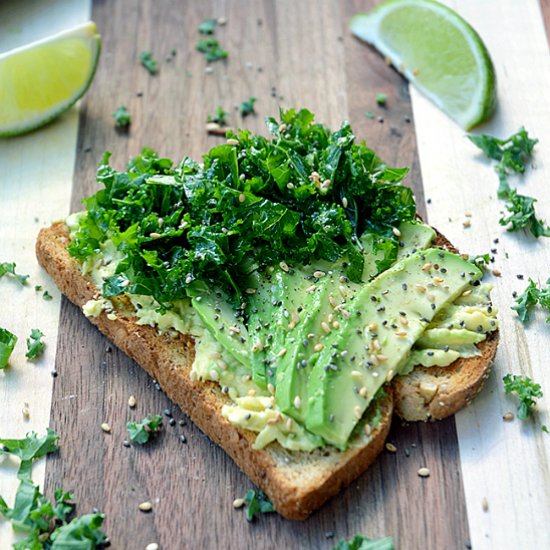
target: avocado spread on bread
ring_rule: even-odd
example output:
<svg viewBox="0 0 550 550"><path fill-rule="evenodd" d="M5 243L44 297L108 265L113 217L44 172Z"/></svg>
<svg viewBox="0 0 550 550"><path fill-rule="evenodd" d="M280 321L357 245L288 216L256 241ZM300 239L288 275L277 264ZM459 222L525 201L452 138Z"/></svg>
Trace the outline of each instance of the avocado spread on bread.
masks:
<svg viewBox="0 0 550 550"><path fill-rule="evenodd" d="M186 157L177 166L146 148L122 173L111 168L107 153L98 168L98 181L105 187L86 200L86 210L68 217L71 234L70 254L80 262L83 273L91 277L101 294L83 306L86 316L115 315L117 299L125 298L134 307L136 323L157 327L160 332L191 334L195 340L195 359L190 375L196 380L217 383L228 399L221 412L232 423L257 433L254 448L260 449L275 442L292 451L308 451L328 445L341 449L365 442L377 421L377 400L393 377L410 373L416 366L441 367L480 353L476 345L497 328L496 313L490 302L490 285L480 283L481 270L461 256L431 245L436 232L416 219L416 208L411 190L401 185L407 169L388 168L364 143L357 144L347 122L336 133L315 122L308 110L281 112L281 122L267 118L270 139L243 131L229 134L227 143L209 150L200 165Z"/></svg>

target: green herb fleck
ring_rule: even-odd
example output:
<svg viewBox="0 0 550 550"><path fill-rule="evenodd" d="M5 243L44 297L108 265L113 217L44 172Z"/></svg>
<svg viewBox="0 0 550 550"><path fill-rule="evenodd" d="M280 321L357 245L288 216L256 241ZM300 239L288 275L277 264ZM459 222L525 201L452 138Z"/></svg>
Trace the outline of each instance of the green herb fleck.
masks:
<svg viewBox="0 0 550 550"><path fill-rule="evenodd" d="M210 62L226 59L229 55L227 51L222 48L217 40L213 37L207 37L207 38L199 40L196 45L196 49L200 52L204 54L207 61Z"/></svg>
<svg viewBox="0 0 550 550"><path fill-rule="evenodd" d="M524 376L507 374L507 375L503 377L504 386L506 394L512 393L516 393L520 402L518 409L518 418L525 421L533 412L533 408L536 403L536 399L544 397L540 385L534 382L528 376Z"/></svg>
<svg viewBox="0 0 550 550"><path fill-rule="evenodd" d="M538 201L531 197L519 194L515 189L508 190L506 207L509 214L508 216L503 215L499 222L502 226L508 226L506 231L516 231L524 228L528 229L535 238L543 237L550 237L550 226L546 225L544 221L537 218L535 213L534 204Z"/></svg>
<svg viewBox="0 0 550 550"><path fill-rule="evenodd" d="M475 145L483 151L488 158L498 161L495 169L499 177L500 185L498 191L499 198L507 198L510 188L507 179L510 171L522 174L525 172L526 166L531 157L534 146L538 143L538 139L533 139L528 136L528 132L522 127L514 134L507 139L501 140L493 136L487 134L475 135L471 134L467 136Z"/></svg>
<svg viewBox="0 0 550 550"><path fill-rule="evenodd" d="M354 538L347 541L343 540L339 541L337 545L332 550L394 550L394 546L392 537L385 537L381 539L370 539L357 533Z"/></svg>
<svg viewBox="0 0 550 550"><path fill-rule="evenodd" d="M213 34L218 23L217 24L217 19L206 19L199 24L198 29L199 33L209 35Z"/></svg>
<svg viewBox="0 0 550 550"><path fill-rule="evenodd" d="M239 107L240 112L243 117L247 116L251 114L255 113L254 107L256 100L256 98L251 96L249 99L242 102L241 103Z"/></svg>
<svg viewBox="0 0 550 550"><path fill-rule="evenodd" d="M17 336L16 336L4 328L0 328L0 369L4 369L8 364L9 359L12 353L17 341Z"/></svg>
<svg viewBox="0 0 550 550"><path fill-rule="evenodd" d="M26 356L28 360L33 360L41 356L43 352L45 347L45 343L40 339L45 335L38 329L32 329L30 337L26 341L28 350Z"/></svg>
<svg viewBox="0 0 550 550"><path fill-rule="evenodd" d="M34 290L37 291L37 292L42 290L42 285L35 285Z"/></svg>
<svg viewBox="0 0 550 550"><path fill-rule="evenodd" d="M150 415L144 418L141 422L128 422L127 427L131 441L136 444L142 445L148 442L151 436L159 431L162 425L162 417L159 415Z"/></svg>
<svg viewBox="0 0 550 550"><path fill-rule="evenodd" d="M39 437L33 431L23 439L0 439L0 454L10 454L18 457L21 461L17 477L21 480L12 509L0 495L0 514L10 520L15 530L26 533L26 537L13 545L15 550L31 550L72 548L86 550L94 550L106 541L105 534L99 529L104 519L103 514L96 513L68 520L74 510L73 495L57 487L54 491L54 501L49 501L32 482L31 473L33 461L58 450L57 441L59 436L48 428L45 436Z"/></svg>
<svg viewBox="0 0 550 550"><path fill-rule="evenodd" d="M3 277L5 275L10 275L22 285L25 285L29 275L20 275L15 272L16 267L16 263L3 262L5 263L0 263L0 277Z"/></svg>
<svg viewBox="0 0 550 550"><path fill-rule="evenodd" d="M131 123L131 116L126 107L124 106L119 106L116 110L112 115L112 116L115 121L115 126L121 128L128 128Z"/></svg>
<svg viewBox="0 0 550 550"><path fill-rule="evenodd" d="M147 70L151 75L157 74L158 70L158 63L154 58L152 52L148 51L144 51L139 54L139 58L141 63Z"/></svg>
<svg viewBox="0 0 550 550"><path fill-rule="evenodd" d="M487 252L487 254L477 255L473 256L469 256L468 261L472 263L484 272L487 268L490 262L490 256Z"/></svg>
<svg viewBox="0 0 550 550"><path fill-rule="evenodd" d="M45 290L42 297L43 297L44 300L49 301L53 299L53 296L46 290Z"/></svg>
<svg viewBox="0 0 550 550"><path fill-rule="evenodd" d="M376 101L379 106L386 106L387 102L387 94L383 93L378 93L376 96Z"/></svg>
<svg viewBox="0 0 550 550"><path fill-rule="evenodd" d="M550 431L546 425L542 425L541 430L542 428L542 431L546 433L550 433Z"/></svg>
<svg viewBox="0 0 550 550"><path fill-rule="evenodd" d="M217 107L214 115L209 115L207 119L207 122L213 122L218 124L221 126L225 126L227 123L227 117L229 113L219 106L220 107Z"/></svg>
<svg viewBox="0 0 550 550"><path fill-rule="evenodd" d="M249 489L244 496L245 508L245 516L248 522L252 522L258 514L274 512L275 510L272 504L262 490L257 490Z"/></svg>
<svg viewBox="0 0 550 550"><path fill-rule="evenodd" d="M516 304L510 308L517 312L518 316L523 323L529 321L532 308L538 303L543 307L550 310L550 277L546 282L546 287L539 286L536 282L529 278L529 283L524 292L516 297L515 300ZM545 322L550 323L550 316L548 316Z"/></svg>
<svg viewBox="0 0 550 550"><path fill-rule="evenodd" d="M374 117L374 113L370 112L372 111L367 111L365 114L365 116L369 119L373 119Z"/></svg>

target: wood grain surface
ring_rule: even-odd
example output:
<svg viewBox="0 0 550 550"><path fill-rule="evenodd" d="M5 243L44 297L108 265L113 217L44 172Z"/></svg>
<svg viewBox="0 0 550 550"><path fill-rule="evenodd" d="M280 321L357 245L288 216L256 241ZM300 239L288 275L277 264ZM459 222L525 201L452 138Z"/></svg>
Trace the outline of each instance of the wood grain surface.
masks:
<svg viewBox="0 0 550 550"><path fill-rule="evenodd" d="M454 419L427 425L394 425L390 439L398 448L397 454L384 453L366 473L304 523L290 522L271 514L250 525L231 505L233 499L244 494L251 484L226 455L195 428L137 365L111 346L70 303L62 303L52 407L51 427L61 434L61 452L47 461L46 486L49 493L59 484L73 491L81 513L96 507L106 514L105 528L114 548L142 548L155 541L161 549L198 548L332 548L338 539L350 537L359 532L372 537L393 535L397 549L465 549L469 541ZM113 164L119 168L145 144L178 161L185 153L195 158L224 139L206 135L205 120L220 105L230 112L230 124L264 133L263 116L276 114L279 107L306 106L316 113L317 119L333 127L348 117L356 133L390 163L412 167L409 183L414 188L421 212L425 212L413 123L407 85L374 51L353 39L345 27L348 17L371 6L373 2L260 1L144 2L94 2L92 15L103 38L103 55L92 87L82 104L71 210L80 209L80 199L95 191L95 168L104 150L111 150ZM166 410L171 410L177 425L167 427L157 441L142 448L124 447L126 421ZM215 30L220 43L231 53L227 62L211 63L209 73L202 55L195 50L198 24L205 18L225 16L228 24ZM126 105L133 117L129 133L116 132L111 115L120 104ZM137 61L141 50L151 50L159 61L159 73L152 77ZM234 107L250 96L257 96L256 115L242 119ZM378 92L388 93L388 108L377 107L375 97ZM139 502L152 501L153 511L147 515L138 510ZM416 472L422 466L430 467L431 477L422 480ZM135 395L139 404L133 410L127 407L128 396ZM102 422L109 422L113 432L107 435L99 429ZM365 116L367 110L375 114L372 120Z"/></svg>

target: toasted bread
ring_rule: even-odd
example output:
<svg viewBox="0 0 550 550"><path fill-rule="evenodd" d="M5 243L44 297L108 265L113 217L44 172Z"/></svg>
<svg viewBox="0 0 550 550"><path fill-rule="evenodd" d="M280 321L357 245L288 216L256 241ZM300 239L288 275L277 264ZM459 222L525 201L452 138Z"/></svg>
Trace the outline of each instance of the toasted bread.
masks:
<svg viewBox="0 0 550 550"><path fill-rule="evenodd" d="M230 401L215 383L207 382L193 382L189 375L194 356L194 342L191 336L180 335L177 339L160 334L153 327L136 325L132 310L124 299L116 299L116 317L109 319L105 312L89 320L116 345L155 378L169 397L188 415L199 428L226 451L249 478L265 492L281 515L289 519L304 519L367 469L383 448L391 423L394 401L399 415L408 420L444 418L462 408L480 389L495 352L497 337L492 335L480 345L483 355L469 359L459 359L449 367L424 369L418 368L408 376L398 377L379 404L381 412L380 420L364 444L342 451L331 448L319 449L313 452L290 452L275 443L262 450L251 449L255 434L228 422L221 414L221 407ZM77 306L82 307L87 301L98 297L98 288L81 273L79 264L66 251L69 240L68 228L62 221L40 231L36 247L39 262L51 276L63 294ZM437 383L437 389L428 400L422 382ZM452 248L442 236L438 235L436 244Z"/></svg>

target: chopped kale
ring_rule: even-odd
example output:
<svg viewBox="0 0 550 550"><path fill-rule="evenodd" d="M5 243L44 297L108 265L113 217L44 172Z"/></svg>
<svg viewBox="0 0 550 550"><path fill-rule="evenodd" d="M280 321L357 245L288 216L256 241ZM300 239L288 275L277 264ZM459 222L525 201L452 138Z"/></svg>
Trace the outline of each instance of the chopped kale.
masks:
<svg viewBox="0 0 550 550"><path fill-rule="evenodd" d="M47 301L49 301L53 299L53 297L46 289L43 293L43 299Z"/></svg>
<svg viewBox="0 0 550 550"><path fill-rule="evenodd" d="M271 139L243 130L228 133L229 143L214 147L204 156L202 166L187 157L178 165L148 149L130 161L125 171L119 172L109 165L110 154L106 153L100 163L96 177L103 188L85 201L87 210L69 246L70 254L81 262L94 254L108 238L127 257L118 265L116 273L105 282L104 294L110 296L126 292L151 295L165 308L175 300L187 297L191 286L201 282L227 292L234 302L240 301L245 278L252 269L261 270L281 262L306 265L318 260L333 262L345 259L348 278L360 282L363 268L362 250L359 239L365 232L376 234L387 264L396 255L398 242L392 231L400 222L415 219L416 207L411 190L399 184L408 170L387 167L363 142L357 143L348 122L334 133L314 121L313 114L306 110L296 111L281 111L281 121L267 118Z"/></svg>
<svg viewBox="0 0 550 550"><path fill-rule="evenodd" d="M344 540L339 541L337 545L332 550L394 550L394 546L392 537L385 537L381 539L370 539L362 535L358 534L348 541Z"/></svg>
<svg viewBox="0 0 550 550"><path fill-rule="evenodd" d="M479 268L484 271L488 266L490 263L490 256L488 253L486 254L471 256L469 256L468 261L472 263Z"/></svg>
<svg viewBox="0 0 550 550"><path fill-rule="evenodd" d="M28 360L33 360L41 356L43 352L45 347L45 343L41 340L44 335L39 329L31 329L30 337L26 339L27 346L27 350L26 356Z"/></svg>
<svg viewBox="0 0 550 550"><path fill-rule="evenodd" d="M150 415L144 418L141 422L128 422L127 427L131 441L136 444L142 445L148 442L151 436L158 432L162 426L162 417L159 415Z"/></svg>
<svg viewBox="0 0 550 550"><path fill-rule="evenodd" d="M525 323L525 322L529 321L532 308L538 303L543 307L550 310L550 277L546 282L546 287L539 286L536 282L529 278L529 284L522 294L516 296L515 300L516 304L511 308L516 311L521 321ZM545 321L550 324L550 314Z"/></svg>
<svg viewBox="0 0 550 550"><path fill-rule="evenodd" d="M385 106L387 103L387 94L383 93L378 93L376 96L376 101L379 106Z"/></svg>
<svg viewBox="0 0 550 550"><path fill-rule="evenodd" d="M45 436L39 437L33 431L23 439L0 439L0 454L10 454L18 457L21 461L18 473L20 483L12 509L0 495L0 514L10 521L14 529L26 534L25 538L15 543L13 547L16 550L64 549L69 548L93 550L103 545L106 541L105 535L100 529L104 516L98 513L86 515L69 520L74 510L73 495L57 487L54 491L54 501L48 500L40 491L39 487L33 484L31 477L32 461L58 450L57 441L59 436L48 427Z"/></svg>
<svg viewBox="0 0 550 550"><path fill-rule="evenodd" d="M534 146L538 143L538 139L533 139L528 136L528 132L522 127L514 134L506 139L502 140L487 134L475 135L471 134L467 136L475 145L483 151L488 158L499 161L495 168L499 177L500 184L498 194L499 198L507 198L510 188L506 178L510 171L522 174L525 172L526 166L531 157Z"/></svg>
<svg viewBox="0 0 550 550"><path fill-rule="evenodd" d="M144 51L139 54L139 58L141 63L147 70L151 75L157 74L158 70L158 64L153 56L152 52L148 51Z"/></svg>
<svg viewBox="0 0 550 550"><path fill-rule="evenodd" d="M534 382L530 377L526 376L514 375L508 374L503 377L504 386L506 394L512 393L516 393L520 403L518 407L518 418L521 420L525 420L532 415L537 398L543 398L543 393L540 385Z"/></svg>
<svg viewBox="0 0 550 550"><path fill-rule="evenodd" d="M116 110L112 115L115 122L115 126L121 128L127 128L131 123L131 116L126 107L124 106L119 106Z"/></svg>
<svg viewBox="0 0 550 550"><path fill-rule="evenodd" d="M225 126L227 123L227 117L229 113L226 111L220 106L218 107L217 107L214 115L209 115L207 119L207 122L213 122L218 124L221 126Z"/></svg>
<svg viewBox="0 0 550 550"><path fill-rule="evenodd" d="M244 117L249 115L255 113L254 107L256 100L256 98L251 96L246 100L240 103L239 110L242 116Z"/></svg>
<svg viewBox="0 0 550 550"><path fill-rule="evenodd" d="M12 353L17 341L17 337L12 333L6 329L0 327L0 369L4 369L8 364L9 359Z"/></svg>
<svg viewBox="0 0 550 550"><path fill-rule="evenodd" d="M30 275L20 275L15 272L16 267L16 263L3 262L5 263L0 263L0 278L7 274L10 275L18 282L22 285L25 285Z"/></svg>
<svg viewBox="0 0 550 550"><path fill-rule="evenodd" d="M199 40L196 45L196 49L200 52L204 54L207 61L210 62L226 59L229 55L227 51L222 48L219 43L218 40L210 36L206 38Z"/></svg>
<svg viewBox="0 0 550 550"><path fill-rule="evenodd" d="M259 513L270 513L275 511L274 507L262 490L255 490L251 489L246 492L244 499L245 505L245 516L248 522L252 522Z"/></svg>
<svg viewBox="0 0 550 550"><path fill-rule="evenodd" d="M531 197L519 194L515 189L510 189L507 195L507 202L506 207L509 214L508 216L503 215L499 222L501 225L506 226L508 231L516 231L520 229L528 229L532 235L536 238L543 236L550 237L550 226L546 225L544 221L537 218L535 213L534 204L538 201Z"/></svg>
<svg viewBox="0 0 550 550"><path fill-rule="evenodd" d="M199 24L198 29L199 33L209 35L213 34L217 25L218 24L216 19L206 19Z"/></svg>

